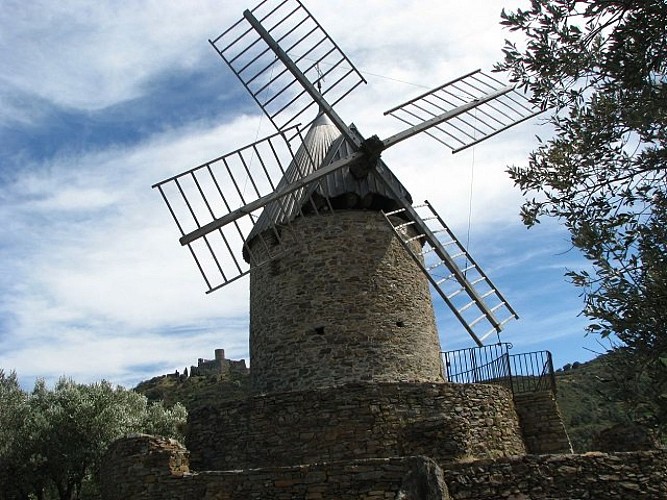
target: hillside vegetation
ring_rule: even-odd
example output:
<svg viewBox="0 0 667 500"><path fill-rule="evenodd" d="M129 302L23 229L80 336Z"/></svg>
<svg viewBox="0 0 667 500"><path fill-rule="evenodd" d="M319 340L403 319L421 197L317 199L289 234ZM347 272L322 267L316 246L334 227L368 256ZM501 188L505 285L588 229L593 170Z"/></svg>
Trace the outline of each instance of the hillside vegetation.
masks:
<svg viewBox="0 0 667 500"><path fill-rule="evenodd" d="M200 376L168 375L159 376L140 383L135 390L148 398L151 402L163 401L167 407L177 402L182 403L188 410L214 403L222 400L239 398L249 394L249 376L235 371L225 373L213 373Z"/></svg>
<svg viewBox="0 0 667 500"><path fill-rule="evenodd" d="M608 372L610 368L608 360L602 356L586 363L573 363L556 372L557 392L557 398L565 424L575 452L591 451L592 438L599 432L614 425L628 420L622 404L611 400L609 396L609 384L613 382Z"/></svg>

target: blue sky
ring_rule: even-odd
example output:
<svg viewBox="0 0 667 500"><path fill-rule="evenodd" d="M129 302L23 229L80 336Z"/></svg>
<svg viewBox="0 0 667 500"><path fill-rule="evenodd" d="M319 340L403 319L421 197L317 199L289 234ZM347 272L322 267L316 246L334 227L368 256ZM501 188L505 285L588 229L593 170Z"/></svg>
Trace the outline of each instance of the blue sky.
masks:
<svg viewBox="0 0 667 500"><path fill-rule="evenodd" d="M38 376L50 381L64 374L83 382L105 379L131 387L143 379L186 367L223 346L229 358L247 357L248 285L244 279L208 296L189 254L177 244L178 233L152 184L274 132L208 43L253 5L240 1L203 0L198 2L110 1L23 2L6 0L0 13L0 47L4 66L0 85L0 368L15 369L26 387ZM529 231L522 226L518 214L522 198L505 174L506 165L525 163L537 135L549 135L535 120L456 155L428 137L417 137L386 152L384 159L417 200L428 199L469 247L472 255L515 307L522 319L509 324L502 339L514 344L514 352L551 349L557 366L594 356L588 349L602 350L595 337L585 337L579 291L565 281L564 271L587 266L558 224L548 221ZM328 2L313 0L306 4L370 83L340 103L339 114L366 133L386 137L402 128L381 113L397 103L478 67L489 69L499 57L505 33L498 27L499 10L521 2L481 0L463 2L381 0ZM466 347L472 344L442 304L435 299L443 349Z"/></svg>

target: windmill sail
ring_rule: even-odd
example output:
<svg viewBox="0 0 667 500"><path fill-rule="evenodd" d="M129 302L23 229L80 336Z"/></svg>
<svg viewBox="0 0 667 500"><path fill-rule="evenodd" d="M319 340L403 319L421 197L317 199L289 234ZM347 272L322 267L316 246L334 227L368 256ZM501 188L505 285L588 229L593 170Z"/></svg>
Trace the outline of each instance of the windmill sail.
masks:
<svg viewBox="0 0 667 500"><path fill-rule="evenodd" d="M279 256L275 253L279 247L264 239L280 240L291 237L289 224L296 206L297 215L307 206L315 212L324 208L303 197L303 191L310 191L311 185L317 185L320 179L304 180L306 172L312 172L314 159L304 145L298 131L294 131L295 139L288 141L279 133L198 166L154 185L158 189L181 233L181 244L188 247L206 283L209 293L247 274L251 265L260 266ZM250 251L246 244L261 213L269 200L275 214L261 237L265 251L260 259ZM288 170L292 172L294 183L286 189L279 189L277 185ZM300 146L293 152L297 142Z"/></svg>
<svg viewBox="0 0 667 500"><path fill-rule="evenodd" d="M526 95L520 92L513 86L508 86L480 70L476 70L440 86L383 113L398 119L406 124L416 127L435 118L442 121L424 132L449 148L456 153L491 137L542 112L531 103Z"/></svg>
<svg viewBox="0 0 667 500"><path fill-rule="evenodd" d="M412 207L416 211L420 210L425 215L417 217L411 216L408 221L391 216L407 213L405 208L383 213L385 217L406 250L426 275L436 291L447 304L477 344L481 347L485 339L493 333L499 333L508 321L518 318L517 314L430 204L427 200L423 205ZM422 252L416 253L413 246L408 243L417 239L421 244Z"/></svg>
<svg viewBox="0 0 667 500"><path fill-rule="evenodd" d="M332 107L366 80L299 0L265 0L252 10L245 12L243 18L216 38L209 41L279 131L299 123L304 124L304 128L318 116L321 106Z"/></svg>
<svg viewBox="0 0 667 500"><path fill-rule="evenodd" d="M411 203L410 195L392 173L388 172L386 182L371 176L356 180L349 172L350 166L363 159L363 154L354 150L327 117L321 114L302 139L298 131L287 130L286 134L278 133L228 154L212 160L154 185L158 189L181 233L180 243L188 247L208 287L209 293L247 274L251 266L258 267L280 257L279 249L286 246L273 244L292 237L290 225L296 218L314 213L331 212L336 208L395 208L390 199L397 195ZM253 252L249 243L257 237L260 241L260 252ZM290 142L284 135L295 136Z"/></svg>

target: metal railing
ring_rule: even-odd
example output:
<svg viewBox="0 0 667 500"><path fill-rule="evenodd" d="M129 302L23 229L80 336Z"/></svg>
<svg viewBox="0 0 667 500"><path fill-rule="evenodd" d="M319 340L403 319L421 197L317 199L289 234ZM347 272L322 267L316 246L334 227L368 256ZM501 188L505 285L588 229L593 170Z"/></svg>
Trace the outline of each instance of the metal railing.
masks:
<svg viewBox="0 0 667 500"><path fill-rule="evenodd" d="M539 351L535 352L525 353L510 356L510 362L512 377L512 389L515 394L549 390L556 394L556 383L551 353L548 351Z"/></svg>
<svg viewBox="0 0 667 500"><path fill-rule="evenodd" d="M500 385L510 388L514 394L551 390L555 395L556 391L555 378L551 354L548 350L510 355L509 351L513 346L507 342L486 346L442 352L445 379L450 382L466 384L471 383L479 383Z"/></svg>

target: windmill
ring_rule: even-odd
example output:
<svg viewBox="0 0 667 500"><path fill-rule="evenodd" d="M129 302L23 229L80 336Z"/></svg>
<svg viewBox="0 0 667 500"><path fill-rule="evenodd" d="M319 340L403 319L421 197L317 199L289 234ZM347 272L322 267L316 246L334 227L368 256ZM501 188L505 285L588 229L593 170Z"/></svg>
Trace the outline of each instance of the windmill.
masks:
<svg viewBox="0 0 667 500"><path fill-rule="evenodd" d="M443 299L477 345L518 315L430 204L413 205L411 196L381 158L381 152L423 131L456 152L477 143L537 114L525 95L477 69L385 112L410 127L385 139L364 136L340 117L333 107L366 80L299 0L265 0L217 38L208 40L276 128L275 134L156 184L181 233L180 243L190 250L210 293L250 273L251 301L250 349L255 385L262 390L318 384L369 378L379 380L400 375L412 379L437 380L440 376L439 344L428 285Z"/></svg>

